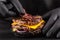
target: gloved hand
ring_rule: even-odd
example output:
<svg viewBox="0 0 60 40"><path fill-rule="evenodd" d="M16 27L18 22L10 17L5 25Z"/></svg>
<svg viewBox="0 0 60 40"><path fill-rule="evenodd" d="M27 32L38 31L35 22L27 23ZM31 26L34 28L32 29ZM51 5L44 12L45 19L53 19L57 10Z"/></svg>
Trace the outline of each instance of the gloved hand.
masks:
<svg viewBox="0 0 60 40"><path fill-rule="evenodd" d="M4 3L0 1L0 15L2 15L2 17L7 17L16 15L16 13L12 11L10 11Z"/></svg>
<svg viewBox="0 0 60 40"><path fill-rule="evenodd" d="M22 6L21 3L18 0L9 0L9 2L11 2L10 5L5 5L3 1L0 1L0 13L2 15L2 17L8 17L7 20L10 20L11 19L11 17L16 16L19 13L21 14L21 13L25 13L25 11ZM8 10L11 9L12 7L15 7L15 9L17 9L18 12L17 13L13 11L10 10ZM6 2L5 2L6 3ZM13 4L13 5L12 5ZM13 8L14 9L14 8ZM10 18L9 18L10 17Z"/></svg>
<svg viewBox="0 0 60 40"><path fill-rule="evenodd" d="M42 30L43 34L44 34L48 37L57 36L55 37L60 37L60 29L59 31L60 27L60 8L57 8L53 10L49 12L45 15L44 16L42 16L46 18L50 15L49 19L46 24L43 28Z"/></svg>

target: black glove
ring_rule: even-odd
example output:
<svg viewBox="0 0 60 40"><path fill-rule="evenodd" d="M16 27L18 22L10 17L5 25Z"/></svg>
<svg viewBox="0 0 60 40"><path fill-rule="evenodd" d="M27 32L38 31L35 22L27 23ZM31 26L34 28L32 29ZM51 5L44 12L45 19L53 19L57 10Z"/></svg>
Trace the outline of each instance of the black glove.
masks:
<svg viewBox="0 0 60 40"><path fill-rule="evenodd" d="M49 19L44 27L43 30L42 30L43 34L45 34L47 37L52 37L52 36L60 37L60 32L59 31L60 31L59 29L60 29L60 8L55 9L49 12L45 15L43 17L47 18L50 15ZM59 32L59 33L58 32ZM58 34L57 33L58 33ZM57 34L57 35L56 35Z"/></svg>
<svg viewBox="0 0 60 40"><path fill-rule="evenodd" d="M0 1L0 14L4 17L9 16L7 15L11 16L16 15L16 13L12 11L9 11L9 10L4 3Z"/></svg>
<svg viewBox="0 0 60 40"><path fill-rule="evenodd" d="M2 15L2 17L9 17L5 19L10 20L12 16L13 17L13 16L16 16L19 13L21 14L21 13L25 13L25 10L23 8L21 4L18 0L9 0L8 2L6 1L5 3L7 2L7 4L4 4L4 2L3 1L0 1L0 13ZM12 9L13 8L15 11L11 11L10 9ZM9 1L10 3L8 4ZM17 8L17 11L16 11ZM8 5L7 4L8 4ZM12 5L13 4L13 5ZM16 12L15 11L16 11Z"/></svg>

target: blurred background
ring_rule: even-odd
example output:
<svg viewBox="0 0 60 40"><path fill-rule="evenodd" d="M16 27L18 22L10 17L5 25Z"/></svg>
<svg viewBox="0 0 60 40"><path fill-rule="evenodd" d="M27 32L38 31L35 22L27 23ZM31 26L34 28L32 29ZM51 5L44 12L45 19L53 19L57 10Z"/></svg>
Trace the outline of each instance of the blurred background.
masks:
<svg viewBox="0 0 60 40"><path fill-rule="evenodd" d="M21 3L23 7L26 11L28 13L34 15L41 15L42 16L51 10L56 9L54 8L59 8L60 6L60 0L19 0ZM0 38L14 38L14 39L19 37L14 36L12 33L10 27L11 29L11 25L9 24L11 24L9 20L9 22L5 20L2 19L4 18L0 19ZM7 7L8 7L10 2L8 1L6 2L4 2ZM14 12L19 13L16 11L17 10L13 8L15 7L13 7L10 9L8 10L12 10L14 9L14 11ZM44 38L46 38L44 36L42 37L36 37L37 39ZM34 38L33 37L33 39L34 39Z"/></svg>

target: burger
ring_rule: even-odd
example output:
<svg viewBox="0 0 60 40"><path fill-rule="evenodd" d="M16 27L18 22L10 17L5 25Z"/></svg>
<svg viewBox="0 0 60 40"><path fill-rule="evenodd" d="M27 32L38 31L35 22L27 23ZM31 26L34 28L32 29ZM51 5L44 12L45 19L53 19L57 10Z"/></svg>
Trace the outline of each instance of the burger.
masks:
<svg viewBox="0 0 60 40"><path fill-rule="evenodd" d="M41 29L42 29L45 23L45 22L42 18L41 16L35 15L37 16L33 16L31 15L26 13L26 14L22 16L17 18L13 18L12 21L11 25L12 27L12 32L14 32L14 33L19 35L17 36L30 34L34 35L40 33L41 33Z"/></svg>

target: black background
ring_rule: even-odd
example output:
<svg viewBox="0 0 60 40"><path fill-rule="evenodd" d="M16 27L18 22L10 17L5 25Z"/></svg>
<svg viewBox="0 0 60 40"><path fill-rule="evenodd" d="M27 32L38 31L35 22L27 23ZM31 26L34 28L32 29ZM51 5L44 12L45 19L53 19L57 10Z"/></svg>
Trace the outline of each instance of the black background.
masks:
<svg viewBox="0 0 60 40"><path fill-rule="evenodd" d="M60 7L60 1L58 0L53 0L51 5L49 2L50 1L47 1L49 5L50 4L48 7L45 1L46 0L20 0L21 3L24 8L27 12L28 13L35 15L43 15L49 11L50 10ZM44 39L48 40L48 37L47 39L42 37L37 37L37 36L34 38L35 37L31 38L20 38L13 35L11 31L11 26L9 21L7 21L0 19L0 38L4 39L3 38L10 40L8 39L14 40L12 39L16 40L15 39L19 40L17 39L21 40L19 39L24 40L28 39L29 40L29 39L32 40L30 39L34 40L32 39L37 40L42 39L40 40ZM52 39L53 39L53 38L52 37Z"/></svg>

